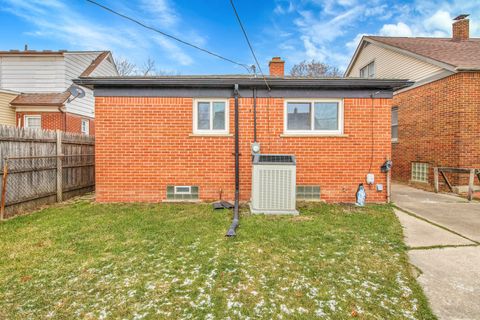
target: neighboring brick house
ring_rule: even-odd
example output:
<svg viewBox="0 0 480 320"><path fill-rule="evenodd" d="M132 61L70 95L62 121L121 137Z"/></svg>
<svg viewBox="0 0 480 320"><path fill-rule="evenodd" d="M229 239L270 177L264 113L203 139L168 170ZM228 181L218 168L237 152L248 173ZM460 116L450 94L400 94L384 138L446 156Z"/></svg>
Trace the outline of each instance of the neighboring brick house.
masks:
<svg viewBox="0 0 480 320"><path fill-rule="evenodd" d="M64 131L88 134L94 134L94 100L93 93L89 88L84 88L85 97L72 97L68 89L73 85L72 80L80 76L114 76L118 75L111 53L107 51L36 51L32 50L20 51L12 50L10 51L0 51L0 124L16 125L20 127L27 127L47 129L59 129Z"/></svg>
<svg viewBox="0 0 480 320"><path fill-rule="evenodd" d="M412 38L367 36L363 37L355 53L345 74L348 77L382 77L408 79L416 82L413 86L394 92L392 115L392 128L393 178L399 181L410 182L420 185L433 186L433 167L480 168L480 38L469 38L469 21L463 14L453 23L452 38ZM454 184L466 184L466 178L457 175L452 177Z"/></svg>
<svg viewBox="0 0 480 320"><path fill-rule="evenodd" d="M359 183L364 183L368 172L375 173L375 185L367 187L368 202L385 202L387 198L386 187L386 174L380 171L381 165L391 156L390 131L390 114L392 91L410 84L400 80L360 79L315 79L284 77L284 62L277 58L270 62L270 75L266 79L271 90L267 90L262 77L244 76L173 76L146 78L80 78L74 82L94 89L96 114L96 200L100 202L125 202L136 201L155 202L174 200L177 189L189 193L188 199L211 200L234 198L235 165L234 148L234 85L239 84L239 97L240 200L250 200L252 171L251 144L254 140L254 104L256 100L256 131L262 154L294 154L297 160L297 186L302 197L333 202L354 202ZM377 191L376 184L383 184L383 189Z"/></svg>

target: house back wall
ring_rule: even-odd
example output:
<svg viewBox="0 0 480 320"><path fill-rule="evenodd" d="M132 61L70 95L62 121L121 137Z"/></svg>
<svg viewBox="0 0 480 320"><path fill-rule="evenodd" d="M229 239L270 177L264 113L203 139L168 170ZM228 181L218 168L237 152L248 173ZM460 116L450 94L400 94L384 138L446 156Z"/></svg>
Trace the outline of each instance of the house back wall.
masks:
<svg viewBox="0 0 480 320"><path fill-rule="evenodd" d="M200 200L218 200L221 192L224 199L234 199L234 100L230 99L229 126L231 135L218 137L192 135L193 98L165 97L102 97L96 96L96 199L100 202L158 202L166 200L166 189L168 185L199 185ZM390 131L391 99L374 99L374 112L372 112L372 98L344 98L344 136L284 137L284 98L258 98L257 103L257 139L261 144L262 153L294 154L297 159L297 185L321 185L321 199L330 202L354 202L358 184L363 182L369 170L372 157L372 125L374 149L372 169L377 183L386 184L386 175L380 172L380 167L391 154ZM250 199L251 183L251 156L250 147L253 140L253 98L239 98L240 120L240 198L245 201ZM368 202L382 202L386 201L386 188L381 192L375 191L373 187L367 187Z"/></svg>

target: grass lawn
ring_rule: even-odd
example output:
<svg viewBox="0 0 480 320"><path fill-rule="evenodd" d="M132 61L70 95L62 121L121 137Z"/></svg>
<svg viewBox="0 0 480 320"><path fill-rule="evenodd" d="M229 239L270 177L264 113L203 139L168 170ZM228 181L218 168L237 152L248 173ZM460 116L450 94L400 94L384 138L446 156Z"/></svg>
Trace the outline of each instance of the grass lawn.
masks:
<svg viewBox="0 0 480 320"><path fill-rule="evenodd" d="M0 319L75 319L117 319L305 319L314 318L337 319L434 319L421 289L410 274L401 227L389 206L370 206L362 209L321 204L304 205L300 217L254 216L243 211L237 237L228 239L224 235L230 223L231 211L213 211L209 205L167 204L158 205L136 204L97 204L82 200L68 204L52 207L30 215L0 223Z"/></svg>

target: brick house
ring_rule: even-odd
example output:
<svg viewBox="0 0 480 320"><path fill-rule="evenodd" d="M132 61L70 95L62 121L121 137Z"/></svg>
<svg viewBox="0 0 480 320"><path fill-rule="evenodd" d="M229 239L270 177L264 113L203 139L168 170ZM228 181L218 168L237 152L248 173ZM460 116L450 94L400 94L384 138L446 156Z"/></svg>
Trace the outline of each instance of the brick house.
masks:
<svg viewBox="0 0 480 320"><path fill-rule="evenodd" d="M22 51L12 50L10 51L0 51L0 124L14 125L22 127L49 129L88 134L94 134L94 100L93 93L89 88L84 88L85 96L73 97L69 90L73 84L72 80L80 76L114 76L118 75L111 53L107 51L42 51L28 50Z"/></svg>
<svg viewBox="0 0 480 320"><path fill-rule="evenodd" d="M382 77L408 79L415 82L412 86L398 90L394 93L392 109L392 143L393 163L392 176L395 180L412 183L419 186L431 187L433 183L433 167L480 168L480 71L480 38L469 38L469 20L463 15L458 17L452 25L452 38L415 38L367 36L363 37L345 73L346 77ZM450 177L456 185L466 184L466 178L456 175Z"/></svg>
<svg viewBox="0 0 480 320"><path fill-rule="evenodd" d="M284 76L284 61L275 57L270 63L270 75L266 78L270 91L262 78L250 76L171 76L147 78L78 78L75 82L93 89L95 96L96 120L96 199L100 202L158 202L176 199L177 190L188 193L187 199L205 201L223 199L232 200L235 196L235 135L234 86L238 84L238 122L240 189L240 200L250 200L252 172L251 144L255 141L259 142L262 154L293 154L297 158L297 197L335 202L354 202L358 184L364 182L368 172L375 174L375 185L367 187L368 202L385 202L387 198L386 188L377 191L376 184L386 184L386 174L380 172L380 167L390 156L390 114L392 91L410 84L403 80L359 79L304 79Z"/></svg>

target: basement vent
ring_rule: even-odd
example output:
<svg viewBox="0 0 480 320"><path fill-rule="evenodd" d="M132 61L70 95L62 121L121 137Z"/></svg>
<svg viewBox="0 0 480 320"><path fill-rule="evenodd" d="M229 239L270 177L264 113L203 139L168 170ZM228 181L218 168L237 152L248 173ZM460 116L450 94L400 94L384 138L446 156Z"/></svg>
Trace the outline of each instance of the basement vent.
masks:
<svg viewBox="0 0 480 320"><path fill-rule="evenodd" d="M167 200L172 201L185 201L198 200L199 198L198 193L199 195L199 190L198 186L167 186Z"/></svg>
<svg viewBox="0 0 480 320"><path fill-rule="evenodd" d="M297 186L297 200L304 201L319 201L320 199L320 186Z"/></svg>
<svg viewBox="0 0 480 320"><path fill-rule="evenodd" d="M252 184L252 192L251 211L254 213L277 214L299 214L295 208L296 200L296 167L295 156L291 155L255 155L253 161Z"/></svg>

